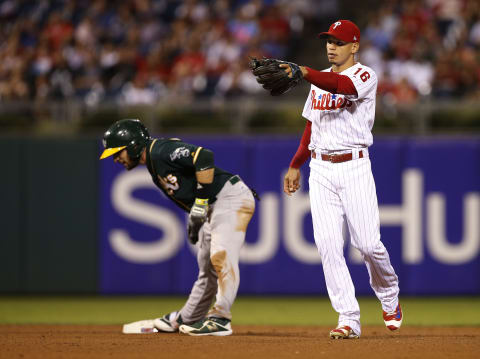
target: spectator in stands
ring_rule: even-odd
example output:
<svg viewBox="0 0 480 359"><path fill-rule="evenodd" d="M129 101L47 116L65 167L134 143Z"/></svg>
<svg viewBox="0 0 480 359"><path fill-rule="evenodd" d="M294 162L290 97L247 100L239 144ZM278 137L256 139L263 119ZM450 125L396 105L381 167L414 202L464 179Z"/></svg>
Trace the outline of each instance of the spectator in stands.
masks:
<svg viewBox="0 0 480 359"><path fill-rule="evenodd" d="M156 103L164 91L164 86L162 86L160 82L157 82L155 87L153 84L149 83L147 75L145 73L137 74L132 82L128 82L122 87L121 98L121 103L128 105L152 105Z"/></svg>
<svg viewBox="0 0 480 359"><path fill-rule="evenodd" d="M8 0L0 9L0 101L7 101L12 97L29 100L42 98L46 101L61 94L65 98L76 98L94 104L101 100L124 100L125 83L132 86L146 74L150 86L163 88L161 98L168 96L189 97L223 95L236 96L254 93L246 66L247 56L252 54L283 58L293 61L308 44L300 41L299 33L304 30L306 20L313 22L308 29L317 30L315 24L338 12L338 3L333 0L299 0L294 2L286 0L129 0L113 2L103 0L61 1L57 2ZM407 83L419 96L468 97L480 92L480 3L476 1L450 0L384 0L368 14L361 13L365 18L364 33L370 44L362 46L360 55L362 60L377 70L380 87L386 73L390 73L388 88L400 84L403 89ZM451 57L452 52L458 55L455 62Z"/></svg>
<svg viewBox="0 0 480 359"><path fill-rule="evenodd" d="M404 1L392 0L387 2L379 9L372 12L365 32L374 48L367 46L361 49L361 58L365 54L366 63L386 71L379 71L379 87L387 93L411 101L419 96L431 95L444 98L465 97L477 92L480 87L478 79L479 62L478 57L479 46L475 44L475 36L474 27L478 20L477 14L480 8L478 2L465 2L458 0L412 0ZM389 31L383 31L382 23L387 19ZM390 76L384 76L388 72Z"/></svg>

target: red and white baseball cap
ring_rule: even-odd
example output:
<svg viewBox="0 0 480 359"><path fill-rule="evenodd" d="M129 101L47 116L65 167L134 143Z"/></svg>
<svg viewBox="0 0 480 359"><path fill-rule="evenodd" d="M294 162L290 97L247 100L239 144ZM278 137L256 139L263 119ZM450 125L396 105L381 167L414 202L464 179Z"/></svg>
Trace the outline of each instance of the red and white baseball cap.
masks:
<svg viewBox="0 0 480 359"><path fill-rule="evenodd" d="M329 36L332 36L336 38L345 42L360 42L360 31L358 27L352 22L348 20L338 20L331 25L328 32L323 32L317 35L320 38L325 38Z"/></svg>

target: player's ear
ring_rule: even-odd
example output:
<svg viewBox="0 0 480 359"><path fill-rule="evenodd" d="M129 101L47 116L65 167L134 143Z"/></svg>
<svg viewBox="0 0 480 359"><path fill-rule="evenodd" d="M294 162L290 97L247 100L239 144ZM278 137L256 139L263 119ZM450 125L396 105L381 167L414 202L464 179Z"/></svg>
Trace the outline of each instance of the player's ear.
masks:
<svg viewBox="0 0 480 359"><path fill-rule="evenodd" d="M352 46L351 52L353 53L351 54L354 54L358 52L360 47L359 42L354 42Z"/></svg>
<svg viewBox="0 0 480 359"><path fill-rule="evenodd" d="M142 152L140 158L140 163L142 164L146 164L146 157L147 147L145 147Z"/></svg>

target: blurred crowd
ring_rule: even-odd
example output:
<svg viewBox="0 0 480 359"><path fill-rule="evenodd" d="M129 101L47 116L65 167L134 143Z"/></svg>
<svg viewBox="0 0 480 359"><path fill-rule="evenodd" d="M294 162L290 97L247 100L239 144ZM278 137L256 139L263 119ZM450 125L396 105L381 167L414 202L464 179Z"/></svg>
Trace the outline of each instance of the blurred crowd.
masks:
<svg viewBox="0 0 480 359"><path fill-rule="evenodd" d="M249 55L285 58L293 40L303 30L303 15L308 12L309 1L259 0L73 0L54 1L2 0L0 6L0 101L17 100L31 100L35 101L81 99L91 106L103 101L113 101L126 104L152 104L160 99L210 96L227 97L243 93L255 93L262 90L248 70Z"/></svg>
<svg viewBox="0 0 480 359"><path fill-rule="evenodd" d="M461 99L480 100L480 0L384 0L380 6L369 14L366 26L362 27L361 61L373 68L379 77L379 85L378 92L382 100L392 104L413 104L428 95L438 99Z"/></svg>
<svg viewBox="0 0 480 359"><path fill-rule="evenodd" d="M127 104L153 104L160 100L211 97L226 98L263 92L248 69L249 56L267 56L297 61L298 53L319 53L319 47L307 48L311 42L305 40L316 35L304 33L305 21L323 21L330 15L337 16L339 1L329 0L93 0L0 0L0 102L23 100L39 102L79 99L92 106L104 101ZM371 12L360 13L353 20L360 25L362 32L360 61L372 67L379 76L379 93L384 101L394 104L411 104L423 97L480 99L480 0L384 0ZM312 28L324 30L325 23Z"/></svg>

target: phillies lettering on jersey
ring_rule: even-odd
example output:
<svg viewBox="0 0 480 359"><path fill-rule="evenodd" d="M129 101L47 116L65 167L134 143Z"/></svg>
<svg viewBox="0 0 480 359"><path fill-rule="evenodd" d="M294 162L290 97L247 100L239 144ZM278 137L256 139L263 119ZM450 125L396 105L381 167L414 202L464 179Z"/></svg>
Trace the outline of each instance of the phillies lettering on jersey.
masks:
<svg viewBox="0 0 480 359"><path fill-rule="evenodd" d="M377 85L377 78L373 70L366 66L357 63L339 74L348 76L352 81L357 91L357 96L351 95L333 94L311 85L310 94L307 99L302 114L305 118L312 122L312 131L309 149L326 150L326 151L343 150L370 146L373 142L372 130L375 114L375 101ZM325 71L331 71L331 69L326 69Z"/></svg>
<svg viewBox="0 0 480 359"><path fill-rule="evenodd" d="M318 99L317 100L316 91L312 88L311 93L312 100L311 98L312 106L311 104L313 110L319 110L323 111L328 110L334 110L348 106L349 108L352 104L351 101L345 99L345 97L341 95L331 94L332 93L322 94L318 95Z"/></svg>

